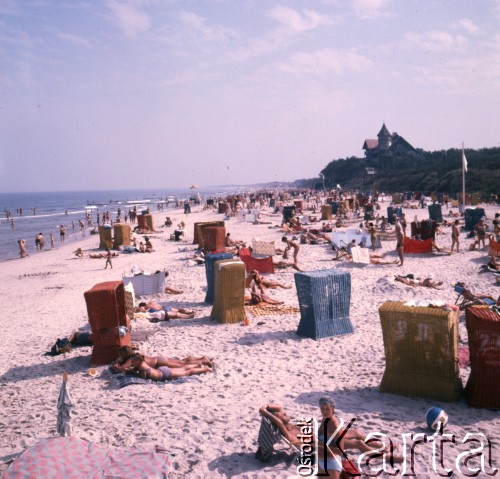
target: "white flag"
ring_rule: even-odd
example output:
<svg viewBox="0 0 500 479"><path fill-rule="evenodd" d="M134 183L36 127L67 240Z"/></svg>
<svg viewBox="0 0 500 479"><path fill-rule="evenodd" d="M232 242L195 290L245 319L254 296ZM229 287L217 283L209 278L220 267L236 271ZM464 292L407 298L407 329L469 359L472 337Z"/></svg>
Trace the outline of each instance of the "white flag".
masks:
<svg viewBox="0 0 500 479"><path fill-rule="evenodd" d="M462 152L462 158L463 168L466 173L468 170L468 165L466 157L464 152Z"/></svg>

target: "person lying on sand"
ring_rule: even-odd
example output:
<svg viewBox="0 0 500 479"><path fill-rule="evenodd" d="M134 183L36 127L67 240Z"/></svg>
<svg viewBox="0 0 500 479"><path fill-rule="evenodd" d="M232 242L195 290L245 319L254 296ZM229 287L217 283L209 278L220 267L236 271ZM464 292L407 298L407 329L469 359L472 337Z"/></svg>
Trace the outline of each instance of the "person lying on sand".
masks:
<svg viewBox="0 0 500 479"><path fill-rule="evenodd" d="M190 365L205 365L212 368L214 363L205 356L199 357L188 356L182 359L163 357L165 356L151 356L143 355L144 361L149 367L156 368L164 366L171 368L181 368ZM111 363L112 370L118 373L128 371L133 369L131 357L138 352L136 349L130 346L122 346L119 350L119 357Z"/></svg>
<svg viewBox="0 0 500 479"><path fill-rule="evenodd" d="M246 305L255 305L259 304L264 303L272 305L280 305L284 303L282 301L276 300L261 292L254 283L251 289L251 296L245 296L244 300Z"/></svg>
<svg viewBox="0 0 500 479"><path fill-rule="evenodd" d="M290 267L300 272L304 271L295 263L287 263L286 261L282 260L283 261L274 262L273 264L275 268L280 269L286 269L289 267Z"/></svg>
<svg viewBox="0 0 500 479"><path fill-rule="evenodd" d="M133 374L144 379L150 379L154 381L166 381L188 376L204 374L212 371L212 368L207 365L203 365L201 362L197 364L189 364L179 367L158 366L157 368L150 367L146 362L144 355L136 353L131 356L131 364L132 368L126 371L129 374Z"/></svg>
<svg viewBox="0 0 500 479"><path fill-rule="evenodd" d="M380 265L395 264L399 264L399 259L384 259L386 254L380 253L369 253L370 259L370 264ZM347 252L346 248L340 248L340 251L336 251L336 255L334 258L330 258L334 261L345 258L347 260L352 260L352 255Z"/></svg>
<svg viewBox="0 0 500 479"><path fill-rule="evenodd" d="M88 256L90 258L95 258L93 259L100 258L107 258L107 253L89 253ZM113 257L119 256L119 253L117 252L111 252L110 250L110 256ZM76 255L76 252L75 253Z"/></svg>
<svg viewBox="0 0 500 479"><path fill-rule="evenodd" d="M167 306L164 306L154 301L151 301L147 303L143 302L139 303L137 308L137 312L150 313L165 312L165 320L176 319L189 319L194 318L195 314L193 310L183 308L179 308L179 309Z"/></svg>
<svg viewBox="0 0 500 479"><path fill-rule="evenodd" d="M439 287L442 286L443 282L435 282L432 276L425 278L416 278L412 275L403 276L399 275L396 275L394 280L410 286L423 286L435 289L443 289Z"/></svg>
<svg viewBox="0 0 500 479"><path fill-rule="evenodd" d="M435 250L435 251L449 255L450 255L454 252L451 250L447 249L443 247L438 246L433 240L431 243L433 251ZM457 245L457 253L458 251L458 243Z"/></svg>
<svg viewBox="0 0 500 479"><path fill-rule="evenodd" d="M331 243L331 240L327 238L325 234L321 233L314 233L309 230L310 231L305 231L300 237L300 243L303 244L308 244L315 245L320 244Z"/></svg>
<svg viewBox="0 0 500 479"><path fill-rule="evenodd" d="M252 282L255 283L260 290L261 293L265 293L267 289L275 289L279 288L286 289L291 289L293 286L287 286L279 282L270 280L264 278L259 274L257 270L252 270L249 275L250 280L249 287L252 285Z"/></svg>

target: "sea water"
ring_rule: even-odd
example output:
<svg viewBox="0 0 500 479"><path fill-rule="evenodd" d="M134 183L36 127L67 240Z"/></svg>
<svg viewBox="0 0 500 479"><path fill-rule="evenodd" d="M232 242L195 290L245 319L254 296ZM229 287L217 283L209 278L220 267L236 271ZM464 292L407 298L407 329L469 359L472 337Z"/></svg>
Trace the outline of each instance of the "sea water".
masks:
<svg viewBox="0 0 500 479"><path fill-rule="evenodd" d="M85 223L85 234L88 235L88 226L86 220L86 211L90 212L93 225L97 227L96 218L96 209L99 213L110 212L110 217L114 222L119 207L122 212L122 216L136 205L139 212L148 206L152 212L158 211L158 203L164 202L170 197L182 201L186 198L199 196L203 199L213 196L223 196L236 191L237 187L215 188L185 189L173 189L161 191L147 190L87 191L63 192L17 193L0 193L0 262L19 257L19 249L18 240L25 239L27 251L30 255L37 254L35 246L35 236L41 232L45 240L45 250L50 250L50 232L55 236L55 247L60 247L59 228L63 223L66 228L65 242L76 242L84 237L79 225L79 219ZM169 203L163 207L167 217L168 210L174 207L176 203ZM5 218L7 209L12 213L10 219Z"/></svg>

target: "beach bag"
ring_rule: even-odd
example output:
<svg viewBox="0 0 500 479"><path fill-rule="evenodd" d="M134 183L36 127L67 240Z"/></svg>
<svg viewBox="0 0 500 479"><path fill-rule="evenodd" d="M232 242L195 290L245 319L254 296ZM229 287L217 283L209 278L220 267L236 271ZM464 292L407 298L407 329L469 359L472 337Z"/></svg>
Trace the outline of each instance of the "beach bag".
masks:
<svg viewBox="0 0 500 479"><path fill-rule="evenodd" d="M58 339L52 348L51 347L50 355L53 356L70 352L72 348L72 344L71 343L67 338L62 338L64 339Z"/></svg>

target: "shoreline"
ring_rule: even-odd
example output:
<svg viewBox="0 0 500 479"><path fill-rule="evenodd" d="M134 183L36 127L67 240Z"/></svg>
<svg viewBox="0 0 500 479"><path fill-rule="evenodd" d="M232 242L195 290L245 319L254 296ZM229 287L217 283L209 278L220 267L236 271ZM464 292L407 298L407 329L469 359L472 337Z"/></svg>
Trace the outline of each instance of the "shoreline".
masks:
<svg viewBox="0 0 500 479"><path fill-rule="evenodd" d="M260 421L258 410L261 405L273 401L283 404L294 417L320 417L317 401L323 395L333 396L337 404L337 414L347 422L353 417L362 431L381 431L395 438L404 433L423 433L425 411L436 404L442 406L451 418L446 431L462 439L467 432L481 432L493 439L500 436L500 418L498 412L467 407L465 401L446 403L380 393L379 386L385 368L384 349L378 309L385 300L408 300L441 299L452 304L457 296L451 284L464 279L474 291L498 296L500 292L488 276L479 274L479 265L486 263L486 250L466 252L469 241L461 234L461 253L450 255L405 255L405 266L383 265L360 266L347 261L333 261L329 245L301 245L298 262L305 271L334 268L352 275L350 319L355 333L317 341L297 336L298 312L249 317L251 326L217 324L210 320L211 305L204 303L206 283L204 266L191 265L193 222L221 220L223 215L196 207L188 216L179 209L153 213L155 223L163 216L171 216L174 226L150 235L156 252L113 257L113 270L104 270L105 260L74 257L75 241L52 250L52 254L39 254L13 261L0 271L2 303L9 304L9 315L4 320L0 351L5 359L0 366L0 398L5 410L1 421L0 458L21 451L41 438L55 435L57 412L56 405L63 371L70 372L69 386L77 412L72 421L75 436L104 445L152 450L159 444L175 457L171 477L289 477L297 473L277 458L265 465L254 458ZM80 347L58 357L43 356L57 339L86 326L88 321L83 293L99 282L118 280L135 265L147 272L166 269L169 273L167 285L184 290L180 295L153 294L152 299L196 310L195 318L156 323L135 319L133 328L148 337L138 345L144 354L169 356L204 355L215 358L216 372L188 382L132 386L117 390L105 365L97 368L97 377L87 376L91 347ZM232 238L251 242L252 238L281 242L282 231L272 227L282 221L266 207L264 219L273 225L255 225L233 218L225 223ZM269 292L290 307L299 307L293 269L287 269L270 276L293 288ZM411 287L394 282L395 274L422 276L430 272L445 285L440 291ZM427 449L414 460L417 477L434 477ZM186 222L187 239L177 243L167 238L181 219ZM389 259L396 258L395 241L382 241L382 250ZM100 239L97 234L77 242L84 250L93 246ZM459 325L460 347L468 344L463 315ZM408 217L426 217L427 210L403 209ZM449 230L435 241L445 248L451 244ZM460 368L460 375L464 386L471 368ZM489 217L499 209L485 205ZM495 445L497 468L500 451Z"/></svg>

